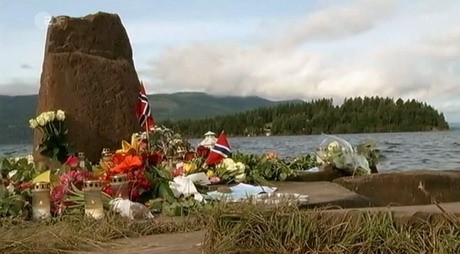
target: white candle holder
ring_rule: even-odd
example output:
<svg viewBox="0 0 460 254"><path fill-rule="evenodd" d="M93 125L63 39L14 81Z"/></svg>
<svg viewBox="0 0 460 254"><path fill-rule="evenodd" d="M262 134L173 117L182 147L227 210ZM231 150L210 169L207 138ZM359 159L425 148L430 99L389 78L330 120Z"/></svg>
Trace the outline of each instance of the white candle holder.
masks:
<svg viewBox="0 0 460 254"><path fill-rule="evenodd" d="M95 219L100 219L104 217L103 205L102 200L102 186L100 180L89 180L84 182L83 193L84 191L85 211L85 215L91 217Z"/></svg>
<svg viewBox="0 0 460 254"><path fill-rule="evenodd" d="M127 175L125 174L119 174L111 177L111 183L110 185L112 189L113 197L116 198L129 199L129 183L127 179Z"/></svg>
<svg viewBox="0 0 460 254"><path fill-rule="evenodd" d="M50 209L50 183L44 182L39 182L34 184L32 192L33 198L32 202L33 216L34 219L43 219L48 218L51 216Z"/></svg>

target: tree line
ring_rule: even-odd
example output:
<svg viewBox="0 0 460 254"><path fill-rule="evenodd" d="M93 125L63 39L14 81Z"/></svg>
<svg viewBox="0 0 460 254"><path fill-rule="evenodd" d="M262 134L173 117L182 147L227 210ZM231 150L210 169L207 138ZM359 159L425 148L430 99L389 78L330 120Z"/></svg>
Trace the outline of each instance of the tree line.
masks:
<svg viewBox="0 0 460 254"><path fill-rule="evenodd" d="M172 128L186 137L199 137L210 130L218 133L223 130L228 134L234 136L250 136L271 134L272 135L302 135L326 133L360 133L383 132L401 132L447 130L449 127L443 115L431 106L415 100L407 100L386 98L378 97L366 97L346 98L341 105L334 105L332 99L318 99L307 102L293 102L267 108L261 108L240 113L201 119L188 119L175 121L167 120L159 123Z"/></svg>

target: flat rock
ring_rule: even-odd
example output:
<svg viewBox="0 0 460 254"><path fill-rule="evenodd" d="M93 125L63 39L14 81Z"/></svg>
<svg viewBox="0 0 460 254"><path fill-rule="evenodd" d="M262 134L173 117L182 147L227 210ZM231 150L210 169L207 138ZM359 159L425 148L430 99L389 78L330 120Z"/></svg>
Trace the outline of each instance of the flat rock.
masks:
<svg viewBox="0 0 460 254"><path fill-rule="evenodd" d="M292 182L287 181L283 182L274 182L274 186L278 187L278 192L285 192L309 195L309 202L305 206L305 208L310 208L334 206L338 206L343 208L362 207L368 207L373 205L371 201L366 198L351 191L338 184L325 181L311 182Z"/></svg>
<svg viewBox="0 0 460 254"><path fill-rule="evenodd" d="M69 132L68 138L73 152L85 152L87 158L94 162L99 160L102 148L107 147L113 149L118 148L122 139L130 140L130 135L140 129L135 114L135 107L139 90L139 82L132 58L132 51L128 36L117 14L99 13L79 18L74 18L65 16L53 17L47 33L43 66L37 109L37 114L47 111L60 109L66 112L66 122ZM34 139L34 149L38 146L41 137L40 133L35 132Z"/></svg>
<svg viewBox="0 0 460 254"><path fill-rule="evenodd" d="M457 171L412 171L410 172L396 172L375 174L366 176L352 177L345 177L334 180L334 182L340 184L348 189L368 198L378 206L385 206L392 205L396 206L427 205L432 203L433 198L440 202L456 202L460 201L460 173ZM429 195L427 195L418 187L422 184Z"/></svg>

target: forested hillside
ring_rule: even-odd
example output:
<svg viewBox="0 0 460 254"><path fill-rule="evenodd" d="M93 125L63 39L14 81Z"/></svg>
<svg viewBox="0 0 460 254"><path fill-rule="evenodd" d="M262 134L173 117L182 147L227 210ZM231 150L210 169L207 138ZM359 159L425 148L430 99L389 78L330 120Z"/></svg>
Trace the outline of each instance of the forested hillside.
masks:
<svg viewBox="0 0 460 254"><path fill-rule="evenodd" d="M191 137L197 137L210 130L217 132L224 130L230 135L262 135L269 133L276 135L287 135L333 133L358 133L381 132L399 132L445 130L449 128L443 114L439 112L429 105L413 100L402 101L402 99L394 100L390 98L372 97L344 99L343 105L334 106L332 99L322 99L301 103L289 103L267 108L262 108L227 116L221 116L199 120L164 121L165 126L171 126L182 134Z"/></svg>

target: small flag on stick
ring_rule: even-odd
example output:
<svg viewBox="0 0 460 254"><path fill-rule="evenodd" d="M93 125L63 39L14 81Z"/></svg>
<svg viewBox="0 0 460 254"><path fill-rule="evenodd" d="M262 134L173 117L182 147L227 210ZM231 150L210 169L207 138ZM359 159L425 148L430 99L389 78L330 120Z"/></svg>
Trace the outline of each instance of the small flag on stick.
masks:
<svg viewBox="0 0 460 254"><path fill-rule="evenodd" d="M136 108L136 115L138 119L140 126L147 130L148 131L153 127L154 127L155 123L151 114L149 102L147 97L143 83L141 81L140 87L140 91Z"/></svg>

